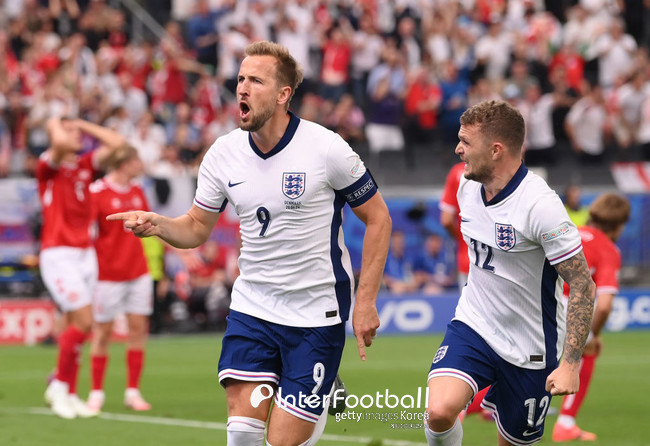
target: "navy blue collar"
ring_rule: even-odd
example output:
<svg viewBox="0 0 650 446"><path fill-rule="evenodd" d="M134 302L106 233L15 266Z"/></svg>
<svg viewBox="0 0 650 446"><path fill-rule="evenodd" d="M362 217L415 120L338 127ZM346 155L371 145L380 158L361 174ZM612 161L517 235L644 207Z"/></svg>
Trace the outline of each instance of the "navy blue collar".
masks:
<svg viewBox="0 0 650 446"><path fill-rule="evenodd" d="M287 111L290 117L289 123L281 140L277 143L275 147L267 153L263 153L256 145L252 137L252 133L249 133L249 142L252 149L257 155L263 159L267 159L272 156L280 152L283 148L287 146L292 139L297 129L301 119L294 115L291 111Z"/></svg>
<svg viewBox="0 0 650 446"><path fill-rule="evenodd" d="M495 196L489 201L486 200L485 189L483 185L481 187L481 195L483 202L485 206L489 206L497 204L502 201L514 192L519 185L523 180L529 171L522 161L522 163L517 171L505 187Z"/></svg>

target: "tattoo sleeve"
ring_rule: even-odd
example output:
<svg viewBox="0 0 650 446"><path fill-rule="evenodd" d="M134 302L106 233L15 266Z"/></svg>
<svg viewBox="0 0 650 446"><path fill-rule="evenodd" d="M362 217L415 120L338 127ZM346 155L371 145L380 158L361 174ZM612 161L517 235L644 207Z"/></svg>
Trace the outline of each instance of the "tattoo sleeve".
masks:
<svg viewBox="0 0 650 446"><path fill-rule="evenodd" d="M566 322L566 336L564 348L563 359L569 363L579 363L581 358L585 343L591 328L591 323L593 315L596 286L591 277L584 255L582 252L554 266L561 277L566 281L570 288Z"/></svg>

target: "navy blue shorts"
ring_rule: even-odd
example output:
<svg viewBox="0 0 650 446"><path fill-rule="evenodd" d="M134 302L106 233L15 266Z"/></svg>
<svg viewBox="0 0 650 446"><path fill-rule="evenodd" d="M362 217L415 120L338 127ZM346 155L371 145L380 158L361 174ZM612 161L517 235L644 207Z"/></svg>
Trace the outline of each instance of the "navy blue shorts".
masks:
<svg viewBox="0 0 650 446"><path fill-rule="evenodd" d="M219 380L223 385L226 378L247 381L271 382L275 384L272 389L261 384L260 390L265 397L273 391L275 404L299 418L315 423L327 405L327 398L337 374L345 342L345 323L329 326L304 328L287 326L273 323L232 310L227 319L227 327L223 338L219 366Z"/></svg>
<svg viewBox="0 0 650 446"><path fill-rule="evenodd" d="M543 434L545 417L550 406L551 394L545 390L547 376L558 366L554 361L543 370L523 369L504 360L470 327L459 321L452 321L448 326L443 342L434 357L429 374L429 379L436 376L452 376L463 380L468 383L475 393L487 386L491 386L482 403L482 407L492 411L495 415L498 430L508 441L516 445L530 445L540 440Z"/></svg>

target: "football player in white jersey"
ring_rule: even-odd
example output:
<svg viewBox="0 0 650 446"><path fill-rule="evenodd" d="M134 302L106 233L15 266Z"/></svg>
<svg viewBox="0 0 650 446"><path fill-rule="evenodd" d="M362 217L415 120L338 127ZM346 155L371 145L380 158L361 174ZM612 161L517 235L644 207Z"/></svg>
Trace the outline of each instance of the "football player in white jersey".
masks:
<svg viewBox="0 0 650 446"><path fill-rule="evenodd" d="M465 164L457 195L461 219L461 231L469 249L470 269L466 286L462 290L455 316L448 326L444 340L434 356L429 375L428 421L424 431L429 445L461 445L463 431L458 415L480 389L491 386L482 403L483 408L492 411L497 425L499 446L533 444L541 439L551 396L575 393L579 386L579 364L592 319L595 289L582 249L579 233L569 218L560 199L541 178L528 171L520 159L525 130L524 120L518 110L503 101L487 101L469 108L460 119L459 143L455 150ZM563 278L571 288L565 324L562 296Z"/></svg>
<svg viewBox="0 0 650 446"><path fill-rule="evenodd" d="M186 215L171 219L153 213L138 211L116 214L107 218L120 220L138 236L157 236L179 249L196 247L207 239L226 204L231 204L239 215L242 241L239 263L241 274L233 286L231 308L219 362L219 380L225 387L228 406L227 440L229 446L264 446L264 432L268 421L267 446L315 444L323 423L315 430L316 421L326 419L327 397L337 373L344 343L345 329L354 288L354 278L341 227L342 209L346 202L366 225L361 270L353 314L353 326L361 359L366 359L365 347L370 346L379 324L376 301L389 244L391 221L387 208L371 176L358 156L340 136L314 123L300 119L288 110L290 100L302 79L302 71L288 51L280 45L264 41L251 44L247 49L238 75L239 129L217 139L202 161L194 203ZM275 404L271 409L271 395Z"/></svg>

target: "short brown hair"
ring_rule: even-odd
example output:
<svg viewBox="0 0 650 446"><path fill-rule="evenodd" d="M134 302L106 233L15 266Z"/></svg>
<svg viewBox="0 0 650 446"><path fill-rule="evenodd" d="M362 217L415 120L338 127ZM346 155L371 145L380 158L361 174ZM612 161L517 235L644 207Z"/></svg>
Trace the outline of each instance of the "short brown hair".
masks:
<svg viewBox="0 0 650 446"><path fill-rule="evenodd" d="M520 151L524 142L525 132L525 122L520 112L514 107L505 101L497 100L491 100L479 103L467 109L462 115L460 119L460 124L465 126L472 125L479 125L484 140L490 143L494 141L498 141L502 143L509 149L516 152Z"/></svg>
<svg viewBox="0 0 650 446"><path fill-rule="evenodd" d="M122 164L130 160L139 156L137 151L131 144L125 143L115 149L107 158L103 163L103 167L108 170L115 170L119 168Z"/></svg>
<svg viewBox="0 0 650 446"><path fill-rule="evenodd" d="M303 70L290 53L287 48L279 44L267 41L257 41L247 46L245 53L246 56L271 56L275 58L277 62L277 81L279 85L291 87L291 96L292 98L297 88L303 80Z"/></svg>
<svg viewBox="0 0 650 446"><path fill-rule="evenodd" d="M590 222L594 226L600 229L604 232L608 232L617 230L629 220L631 209L629 202L626 197L613 193L604 193L596 198L589 207Z"/></svg>

